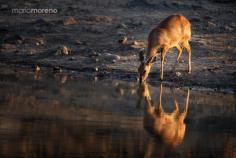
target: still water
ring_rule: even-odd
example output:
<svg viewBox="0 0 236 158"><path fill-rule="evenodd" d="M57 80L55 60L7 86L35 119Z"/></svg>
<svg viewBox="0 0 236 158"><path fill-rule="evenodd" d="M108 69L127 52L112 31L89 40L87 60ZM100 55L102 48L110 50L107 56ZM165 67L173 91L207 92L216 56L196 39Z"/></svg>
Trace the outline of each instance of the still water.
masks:
<svg viewBox="0 0 236 158"><path fill-rule="evenodd" d="M182 88L168 87L164 84L154 86L146 84L140 86L136 83L114 80L101 80L97 81L81 76L70 76L61 74L55 75L51 74L43 75L16 71L5 70L1 70L0 75L0 157L40 157L44 158L49 157L92 157L104 157L108 158L119 157L146 157L195 158L205 157L236 158L236 131L235 94L229 94L217 92L191 90L188 88Z"/></svg>

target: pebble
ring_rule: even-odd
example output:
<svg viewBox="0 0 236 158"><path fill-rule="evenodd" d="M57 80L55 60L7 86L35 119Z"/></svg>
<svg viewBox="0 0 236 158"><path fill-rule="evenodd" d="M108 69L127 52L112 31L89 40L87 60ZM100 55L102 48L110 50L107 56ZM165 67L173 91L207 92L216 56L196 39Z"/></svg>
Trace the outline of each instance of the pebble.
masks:
<svg viewBox="0 0 236 158"><path fill-rule="evenodd" d="M234 30L230 27L225 25L224 28L225 31L231 31Z"/></svg>
<svg viewBox="0 0 236 158"><path fill-rule="evenodd" d="M35 71L37 72L40 71L40 68L37 64L35 67Z"/></svg>
<svg viewBox="0 0 236 158"><path fill-rule="evenodd" d="M176 72L176 75L177 77L181 77L182 74L180 72Z"/></svg>
<svg viewBox="0 0 236 158"><path fill-rule="evenodd" d="M216 24L210 21L208 21L208 27L216 27Z"/></svg>
<svg viewBox="0 0 236 158"><path fill-rule="evenodd" d="M59 67L53 67L53 71L56 72L57 72L61 73L62 71L63 70Z"/></svg>
<svg viewBox="0 0 236 158"><path fill-rule="evenodd" d="M63 24L66 26L67 25L74 25L78 23L78 22L75 18L71 17L69 17L63 20Z"/></svg>
<svg viewBox="0 0 236 158"><path fill-rule="evenodd" d="M62 54L64 55L68 55L69 53L69 49L65 46L63 46L62 49Z"/></svg>
<svg viewBox="0 0 236 158"><path fill-rule="evenodd" d="M117 55L109 53L105 53L104 55L104 59L105 58L113 60L120 60L122 58L118 55Z"/></svg>
<svg viewBox="0 0 236 158"><path fill-rule="evenodd" d="M6 4L1 4L0 7L1 10L8 9L8 5Z"/></svg>
<svg viewBox="0 0 236 158"><path fill-rule="evenodd" d="M121 24L120 24L116 27L119 28L127 28L129 27L125 24L123 23Z"/></svg>
<svg viewBox="0 0 236 158"><path fill-rule="evenodd" d="M118 43L125 44L127 44L128 40L128 37L127 36L123 36L122 38L118 40Z"/></svg>

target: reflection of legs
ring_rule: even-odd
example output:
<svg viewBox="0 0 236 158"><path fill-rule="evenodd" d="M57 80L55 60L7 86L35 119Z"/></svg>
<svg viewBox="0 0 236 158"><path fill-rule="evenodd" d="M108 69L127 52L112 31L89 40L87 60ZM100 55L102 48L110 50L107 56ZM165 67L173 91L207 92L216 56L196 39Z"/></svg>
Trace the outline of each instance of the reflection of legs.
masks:
<svg viewBox="0 0 236 158"><path fill-rule="evenodd" d="M144 158L148 158L152 157L152 156L154 149L154 145L155 145L152 139L149 138L148 143L148 145L146 151L144 155Z"/></svg>
<svg viewBox="0 0 236 158"><path fill-rule="evenodd" d="M186 48L188 55L188 72L191 73L191 48L188 41L187 41L183 43L183 47Z"/></svg>
<svg viewBox="0 0 236 158"><path fill-rule="evenodd" d="M163 80L163 72L164 60L167 52L169 48L168 47L164 47L161 53L161 72L160 79Z"/></svg>
<svg viewBox="0 0 236 158"><path fill-rule="evenodd" d="M178 115L179 111L179 106L175 96L174 90L172 87L171 90L172 96L174 100L175 110L170 114L176 117Z"/></svg>
<svg viewBox="0 0 236 158"><path fill-rule="evenodd" d="M158 111L159 114L164 112L162 105L162 83L160 86L159 102Z"/></svg>
<svg viewBox="0 0 236 158"><path fill-rule="evenodd" d="M184 123L184 119L186 118L188 109L189 101L190 94L190 90L188 89L186 100L184 110L183 111L179 117L179 122Z"/></svg>
<svg viewBox="0 0 236 158"><path fill-rule="evenodd" d="M180 57L182 53L182 47L181 49L180 45L176 46L176 47L178 51L178 55L175 63L172 70L175 71L177 65L178 65Z"/></svg>

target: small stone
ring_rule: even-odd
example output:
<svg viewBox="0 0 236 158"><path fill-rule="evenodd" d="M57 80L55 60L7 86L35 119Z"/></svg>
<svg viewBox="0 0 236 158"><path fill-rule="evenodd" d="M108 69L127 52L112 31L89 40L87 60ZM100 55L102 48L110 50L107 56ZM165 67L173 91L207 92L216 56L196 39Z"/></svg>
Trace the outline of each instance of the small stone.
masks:
<svg viewBox="0 0 236 158"><path fill-rule="evenodd" d="M224 27L225 32L226 31L231 31L234 30L230 27L226 25Z"/></svg>
<svg viewBox="0 0 236 158"><path fill-rule="evenodd" d="M62 54L64 55L68 55L69 53L69 49L65 46L63 46L62 49Z"/></svg>
<svg viewBox="0 0 236 158"><path fill-rule="evenodd" d="M207 70L209 69L205 66L204 65L203 70Z"/></svg>
<svg viewBox="0 0 236 158"><path fill-rule="evenodd" d="M59 67L54 67L53 70L54 72L58 72L61 73L62 71L63 70Z"/></svg>
<svg viewBox="0 0 236 158"><path fill-rule="evenodd" d="M97 15L99 16L92 16L88 19L91 21L98 22L103 22L108 23L112 22L113 18L112 20L112 17L107 16L103 16Z"/></svg>
<svg viewBox="0 0 236 158"><path fill-rule="evenodd" d="M112 63L116 63L117 61L116 60L112 60Z"/></svg>
<svg viewBox="0 0 236 158"><path fill-rule="evenodd" d="M63 20L63 24L66 26L67 25L74 25L78 23L78 22L75 18L71 17L69 17Z"/></svg>
<svg viewBox="0 0 236 158"><path fill-rule="evenodd" d="M3 10L8 9L8 5L6 4L1 4L0 6L0 10Z"/></svg>
<svg viewBox="0 0 236 158"><path fill-rule="evenodd" d="M109 53L104 53L103 55L106 59L111 60L119 60L122 58L118 55L117 55Z"/></svg>
<svg viewBox="0 0 236 158"><path fill-rule="evenodd" d="M122 37L122 38L118 40L118 43L125 44L127 44L128 40L129 39L125 36Z"/></svg>
<svg viewBox="0 0 236 158"><path fill-rule="evenodd" d="M97 67L95 67L95 71L98 72L99 70L99 68Z"/></svg>
<svg viewBox="0 0 236 158"><path fill-rule="evenodd" d="M66 82L68 78L68 76L67 75L63 75L60 79L60 81L62 84L66 83Z"/></svg>
<svg viewBox="0 0 236 158"><path fill-rule="evenodd" d="M208 27L216 27L216 24L210 21L208 21Z"/></svg>
<svg viewBox="0 0 236 158"><path fill-rule="evenodd" d="M44 45L44 40L43 39L39 39L38 43L41 45Z"/></svg>
<svg viewBox="0 0 236 158"><path fill-rule="evenodd" d="M135 40L131 46L132 48L136 48L141 49L145 47L145 43L142 41L137 41Z"/></svg>
<svg viewBox="0 0 236 158"><path fill-rule="evenodd" d="M182 63L186 62L183 60L178 61L181 63Z"/></svg>
<svg viewBox="0 0 236 158"><path fill-rule="evenodd" d="M180 72L176 72L176 75L177 77L181 77L182 74Z"/></svg>
<svg viewBox="0 0 236 158"><path fill-rule="evenodd" d="M38 46L41 44L38 42L36 42L35 45Z"/></svg>
<svg viewBox="0 0 236 158"><path fill-rule="evenodd" d="M119 31L116 33L120 36L125 36L127 34L123 31Z"/></svg>
<svg viewBox="0 0 236 158"><path fill-rule="evenodd" d="M97 62L99 62L99 59L97 58L94 60Z"/></svg>
<svg viewBox="0 0 236 158"><path fill-rule="evenodd" d="M77 39L76 42L76 44L81 45L83 44L83 42Z"/></svg>
<svg viewBox="0 0 236 158"><path fill-rule="evenodd" d="M74 57L71 57L68 59L72 61L75 60L77 59Z"/></svg>
<svg viewBox="0 0 236 158"><path fill-rule="evenodd" d="M35 67L35 71L37 72L40 71L40 68L37 64Z"/></svg>
<svg viewBox="0 0 236 158"><path fill-rule="evenodd" d="M116 27L119 28L127 28L129 27L125 24L123 23L121 24L120 24Z"/></svg>

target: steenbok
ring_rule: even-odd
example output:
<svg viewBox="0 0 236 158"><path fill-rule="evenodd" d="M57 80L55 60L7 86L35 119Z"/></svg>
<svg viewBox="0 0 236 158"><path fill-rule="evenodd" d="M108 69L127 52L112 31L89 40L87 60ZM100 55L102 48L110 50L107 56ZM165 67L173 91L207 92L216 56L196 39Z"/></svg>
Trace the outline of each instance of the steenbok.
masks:
<svg viewBox="0 0 236 158"><path fill-rule="evenodd" d="M176 47L178 51L178 55L177 57L176 64L178 63L182 52L183 47L187 50L188 56L188 72L191 73L191 49L189 43L189 41L191 37L191 25L190 23L184 16L180 15L172 15L168 17L163 21L149 33L148 40L148 46L146 54L146 61L143 61L144 57L144 53L142 51L140 54L141 65L139 66L138 70L140 82L144 82L147 78L153 63L156 57L160 52L161 56L161 60L160 79L163 80L163 66L165 57L167 53L170 48Z"/></svg>

